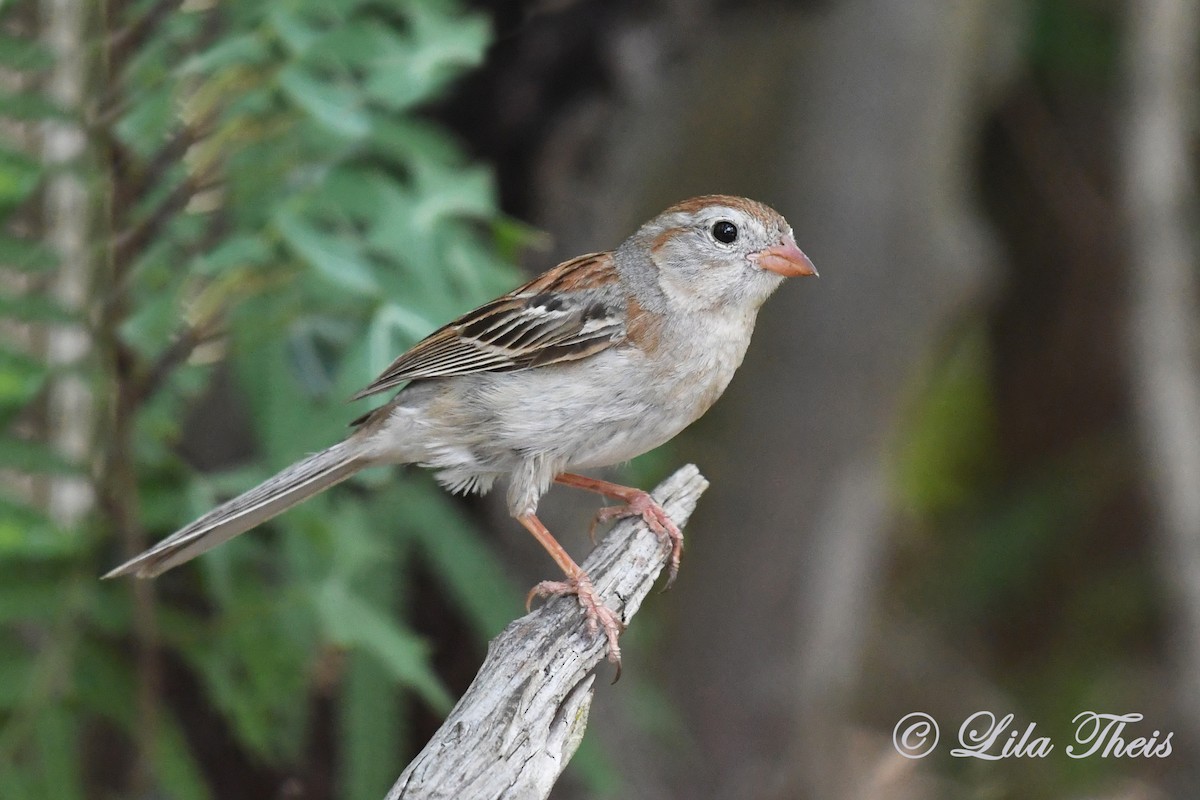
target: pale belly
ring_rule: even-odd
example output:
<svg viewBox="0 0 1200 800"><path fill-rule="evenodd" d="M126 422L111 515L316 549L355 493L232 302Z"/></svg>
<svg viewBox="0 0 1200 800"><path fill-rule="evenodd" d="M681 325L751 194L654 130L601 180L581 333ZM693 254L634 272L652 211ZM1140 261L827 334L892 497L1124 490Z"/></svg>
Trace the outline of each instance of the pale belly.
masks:
<svg viewBox="0 0 1200 800"><path fill-rule="evenodd" d="M698 376L658 375L615 353L611 358L599 358L553 370L536 370L520 374L520 380L486 380L481 393L489 409L482 424L493 434L477 447L481 456L510 463L539 452L566 469L608 466L627 461L668 441L706 411L724 385L697 390Z"/></svg>

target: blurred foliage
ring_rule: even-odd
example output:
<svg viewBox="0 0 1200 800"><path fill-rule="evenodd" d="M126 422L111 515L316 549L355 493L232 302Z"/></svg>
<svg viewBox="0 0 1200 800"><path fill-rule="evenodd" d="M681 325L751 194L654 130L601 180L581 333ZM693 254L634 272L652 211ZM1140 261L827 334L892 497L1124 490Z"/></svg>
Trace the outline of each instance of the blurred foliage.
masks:
<svg viewBox="0 0 1200 800"><path fill-rule="evenodd" d="M892 579L905 607L963 654L971 678L997 692L1002 708L1058 743L1071 740L1070 720L1084 708L1120 712L1153 707L1144 676L1159 674L1163 615L1160 579L1143 514L1123 388L1114 396L1108 382L1124 368L1118 342L1123 330L1096 296L1073 299L1069 260L1083 251L1042 185L1059 177L1028 155L1040 148L1079 155L1078 142L1098 142L1112 123L1126 9L1110 3L1073 0L1033 0L1026 4L1025 55L1028 72L1012 91L1020 100L1000 109L980 162L993 226L1013 259L1000 298L968 315L946 334L946 344L925 364L896 438L893 473L896 494L907 513ZM1057 759L989 764L944 757L937 767L987 796L1055 798L1091 793L1134 770L1106 759ZM1077 162L1090 187L1106 198L1113 181L1110 153L1099 145ZM1087 285L1109 280L1086 267Z"/></svg>
<svg viewBox="0 0 1200 800"><path fill-rule="evenodd" d="M4 130L26 132L0 145L1 282L0 469L35 487L95 465L102 503L79 532L56 529L37 490L0 497L0 798L114 796L140 761L155 797L202 798L217 796L188 734L189 720L164 692L146 753L145 709L134 702L149 679L137 654L158 646L144 638L130 582L96 580L119 559L118 540L130 532L147 544L292 460L337 440L360 409L345 408L344 399L435 325L517 282L510 256L526 234L499 215L489 170L469 162L446 133L417 112L481 58L490 36L486 21L452 1L271 0L211 7L140 2L108 4L89 17L83 52L96 109L58 109L44 90L54 57L31 37L0 36L0 68L23 90L0 93ZM387 476L387 492L362 491L382 476L368 474L341 493L326 493L272 524L283 535L242 537L157 584L156 629L165 670L185 669L249 759L281 774L305 774L304 752L314 739L314 699L334 699L337 797L380 797L402 764L413 697L437 712L448 709L452 697L431 666L431 648L405 621L415 560L435 574L481 643L516 614L518 595L460 510L424 476ZM69 313L47 298L57 261L41 238L61 220L40 219L39 193L53 174L38 159L34 123L51 116L87 129L88 151L67 168L86 186L96 216L92 293L85 314ZM87 379L101 423L94 465L67 464L35 435L53 374L40 350L47 324L85 324L101 345L69 372ZM195 475L179 456L181 443L220 435L183 424L220 364L231 364L236 396L205 401L238 404L248 418L254 462L223 474ZM111 765L84 767L83 748L115 732ZM10 29L35 19L35 3L16 3L2 10ZM132 496L118 485L124 450L136 479Z"/></svg>
<svg viewBox="0 0 1200 800"><path fill-rule="evenodd" d="M1081 709L1143 707L1134 679L1157 631L1146 621L1156 619L1155 569L1149 552L1124 538L1109 540L1110 520L1121 516L1130 481L1125 469L1132 459L1120 437L1097 435L1077 439L1063 450L1037 454L1015 465L1002 440L993 349L998 346L985 326L974 320L951 337L951 345L929 364L902 428L894 463L896 493L909 514L895 572L900 595L920 620L934 624L1011 704L1003 708L1058 741L1070 740L1069 722ZM967 784L1009 787L996 796L1062 797L1122 771L1105 760L1045 759L1034 766L1005 763L1005 770L947 757L942 766Z"/></svg>
<svg viewBox="0 0 1200 800"><path fill-rule="evenodd" d="M1035 0L1029 3L1029 17L1028 58L1033 69L1051 81L1067 81L1098 88L1112 85L1118 74L1121 27L1111 4L1100 2L1080 2L1076 0Z"/></svg>
<svg viewBox="0 0 1200 800"><path fill-rule="evenodd" d="M923 383L898 447L896 476L898 493L904 506L919 515L935 515L961 505L987 477L996 448L996 422L989 376L990 355L986 332L981 325L975 325L951 342L950 348L930 365L929 373L921 376Z"/></svg>

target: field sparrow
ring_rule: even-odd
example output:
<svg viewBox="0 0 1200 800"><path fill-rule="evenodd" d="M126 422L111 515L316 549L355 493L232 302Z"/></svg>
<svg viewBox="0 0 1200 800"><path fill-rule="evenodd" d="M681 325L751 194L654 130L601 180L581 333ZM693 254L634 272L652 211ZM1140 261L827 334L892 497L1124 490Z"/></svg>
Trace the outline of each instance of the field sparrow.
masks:
<svg viewBox="0 0 1200 800"><path fill-rule="evenodd" d="M715 195L690 199L663 211L613 251L579 256L440 328L393 362L357 399L403 386L391 400L358 420L349 438L293 465L249 491L221 505L105 576L153 577L253 527L370 465L415 463L435 470L437 481L453 492L486 492L498 478L507 478L508 511L541 543L566 574L566 580L538 583L529 595L576 594L591 631L604 630L611 660L619 664L618 636L624 623L601 602L590 580L535 515L539 499L553 482L595 492L625 504L601 510L600 518L640 515L671 549L668 586L678 570L683 535L658 504L644 491L578 475L573 471L622 463L666 442L707 411L724 390L744 357L760 306L787 276L817 275L783 217L769 207L744 198Z"/></svg>

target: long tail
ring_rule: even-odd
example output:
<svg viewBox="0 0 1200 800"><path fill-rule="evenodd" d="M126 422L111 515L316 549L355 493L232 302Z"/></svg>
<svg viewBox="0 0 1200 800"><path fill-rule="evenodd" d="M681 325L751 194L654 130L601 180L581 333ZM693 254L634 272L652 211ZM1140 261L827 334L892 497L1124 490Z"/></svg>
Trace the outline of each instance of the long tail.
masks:
<svg viewBox="0 0 1200 800"><path fill-rule="evenodd" d="M105 579L130 574L143 578L154 577L232 538L277 515L311 496L344 480L369 464L359 457L360 444L352 439L340 443L296 463L252 489L224 503L141 554L104 575Z"/></svg>

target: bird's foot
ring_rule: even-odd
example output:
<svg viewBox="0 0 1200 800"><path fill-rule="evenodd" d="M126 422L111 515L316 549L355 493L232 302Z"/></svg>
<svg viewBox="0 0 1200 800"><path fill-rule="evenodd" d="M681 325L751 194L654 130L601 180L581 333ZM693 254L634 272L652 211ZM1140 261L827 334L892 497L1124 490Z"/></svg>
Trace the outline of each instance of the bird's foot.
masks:
<svg viewBox="0 0 1200 800"><path fill-rule="evenodd" d="M596 513L589 530L590 537L595 543L595 529L598 524L614 519L633 517L640 517L659 538L670 547L670 556L668 564L668 578L663 590L673 585L679 570L683 546L683 534L659 503L647 492L638 491L625 505L603 507Z"/></svg>
<svg viewBox="0 0 1200 800"><path fill-rule="evenodd" d="M590 634L595 635L602 630L609 646L608 660L617 666L617 679L620 675L621 657L618 638L625 628L625 624L616 613L601 601L589 577L583 572L578 577L560 581L543 581L535 585L526 596L526 607L528 611L534 598L567 595L575 595L584 611L587 629Z"/></svg>

